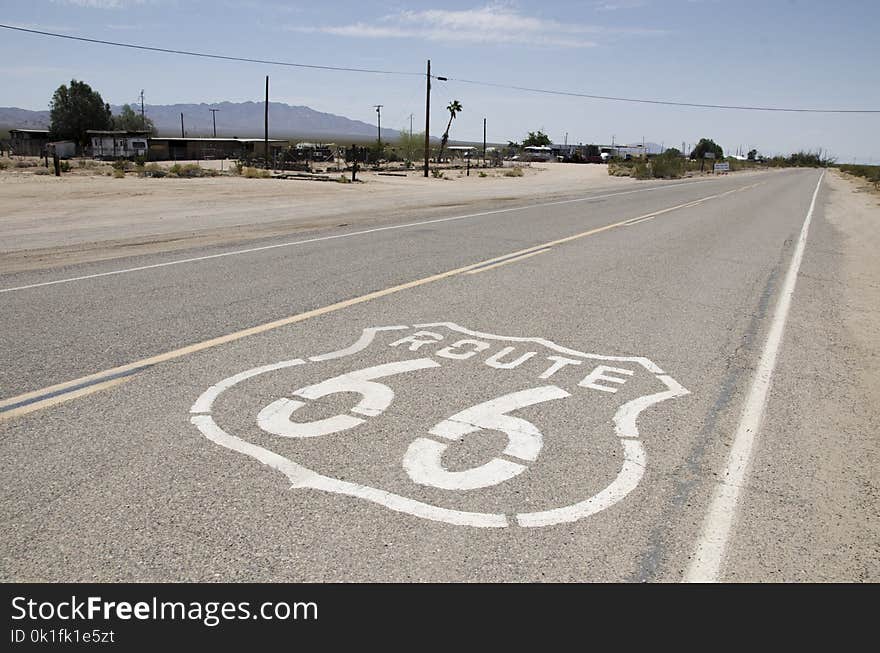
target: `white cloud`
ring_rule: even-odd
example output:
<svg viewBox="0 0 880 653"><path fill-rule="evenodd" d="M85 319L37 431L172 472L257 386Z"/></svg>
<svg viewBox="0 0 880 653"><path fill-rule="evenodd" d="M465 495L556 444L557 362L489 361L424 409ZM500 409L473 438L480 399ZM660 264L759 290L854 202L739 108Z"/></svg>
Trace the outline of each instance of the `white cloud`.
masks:
<svg viewBox="0 0 880 653"><path fill-rule="evenodd" d="M418 11L408 10L384 17L373 23L360 22L336 26L288 27L290 31L327 34L346 37L382 39L421 39L449 43L510 44L565 48L586 48L597 46L593 36L612 33L661 33L656 30L624 28L608 28L599 26L567 23L523 14L516 9L500 4L491 4L480 8L461 10L431 9Z"/></svg>

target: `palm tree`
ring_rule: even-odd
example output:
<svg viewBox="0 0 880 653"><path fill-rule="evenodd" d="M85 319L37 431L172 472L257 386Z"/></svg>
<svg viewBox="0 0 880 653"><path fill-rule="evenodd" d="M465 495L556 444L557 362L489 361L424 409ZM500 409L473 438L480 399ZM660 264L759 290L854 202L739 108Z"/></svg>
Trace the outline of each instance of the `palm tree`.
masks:
<svg viewBox="0 0 880 653"><path fill-rule="evenodd" d="M444 148L448 142L449 132L452 122L455 118L457 113L461 112L463 108L461 104L458 100L453 100L447 107L447 109L450 113L450 117L445 131L442 138L439 152L437 160L438 164L441 161Z"/></svg>

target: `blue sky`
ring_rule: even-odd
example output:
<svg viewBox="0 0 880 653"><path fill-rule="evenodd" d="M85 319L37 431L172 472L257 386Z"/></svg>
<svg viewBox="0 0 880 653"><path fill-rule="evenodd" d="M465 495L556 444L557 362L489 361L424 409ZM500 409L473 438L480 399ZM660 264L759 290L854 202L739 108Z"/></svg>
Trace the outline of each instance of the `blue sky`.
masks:
<svg viewBox="0 0 880 653"><path fill-rule="evenodd" d="M247 0L3 0L2 23L95 38L248 57L330 65L422 72L429 57L435 74L456 78L604 95L718 104L829 108L880 109L880 3L876 0L831 1L799 0L621 0L466 2L456 0L419 2L294 2ZM72 78L86 80L112 104L135 101L142 87L150 104L256 100L262 98L264 74L271 76L272 99L375 123L374 104L383 104L382 127L407 128L412 113L417 132L424 123L424 78L310 70L197 59L57 40L3 30L0 34L0 105L45 110L54 88ZM482 118L487 117L489 141L521 140L527 132L543 128L555 141L590 143L651 141L678 146L709 136L731 151L754 147L766 154L823 147L843 161L880 162L880 114L790 114L653 106L544 95L450 81L433 84L432 134L442 134L444 106L456 98L465 106L451 131L452 139L482 139Z"/></svg>

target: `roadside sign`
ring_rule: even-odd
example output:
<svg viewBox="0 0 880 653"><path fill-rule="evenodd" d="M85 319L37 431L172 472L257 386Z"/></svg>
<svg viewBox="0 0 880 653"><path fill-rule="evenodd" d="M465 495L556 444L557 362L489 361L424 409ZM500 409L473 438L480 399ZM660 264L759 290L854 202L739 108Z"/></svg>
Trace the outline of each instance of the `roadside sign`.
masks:
<svg viewBox="0 0 880 653"><path fill-rule="evenodd" d="M713 152L705 152L704 154L704 158L707 159L714 159L715 157L715 153Z"/></svg>
<svg viewBox="0 0 880 653"><path fill-rule="evenodd" d="M727 162L714 163L714 172L729 172L729 163Z"/></svg>

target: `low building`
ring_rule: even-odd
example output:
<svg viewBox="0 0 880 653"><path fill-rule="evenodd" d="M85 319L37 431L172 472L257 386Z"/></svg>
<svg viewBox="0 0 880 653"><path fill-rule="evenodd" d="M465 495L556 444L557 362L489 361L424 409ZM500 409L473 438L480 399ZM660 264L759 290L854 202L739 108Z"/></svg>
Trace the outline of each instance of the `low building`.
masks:
<svg viewBox="0 0 880 653"><path fill-rule="evenodd" d="M525 146L523 150L521 157L523 160L530 161L550 161L555 160L552 148L547 146Z"/></svg>
<svg viewBox="0 0 880 653"><path fill-rule="evenodd" d="M55 141L47 143L47 150L51 157L53 152L61 159L69 159L76 156L76 142L69 140L63 141Z"/></svg>
<svg viewBox="0 0 880 653"><path fill-rule="evenodd" d="M142 157L146 158L148 151L148 132L142 131L127 131L117 130L113 131L103 130L87 130L87 135L89 139L89 149L92 157L100 159L112 159Z"/></svg>
<svg viewBox="0 0 880 653"><path fill-rule="evenodd" d="M149 160L191 160L237 158L252 156L260 157L264 156L264 139L260 138L165 137L155 137L149 139ZM282 151L289 144L287 140L269 139L269 152L271 156Z"/></svg>
<svg viewBox="0 0 880 653"><path fill-rule="evenodd" d="M447 146L447 150L451 159L472 157L472 158L476 159L477 148L473 146Z"/></svg>
<svg viewBox="0 0 880 653"><path fill-rule="evenodd" d="M49 130L33 129L10 129L10 146L12 154L20 156L44 156L49 139Z"/></svg>

